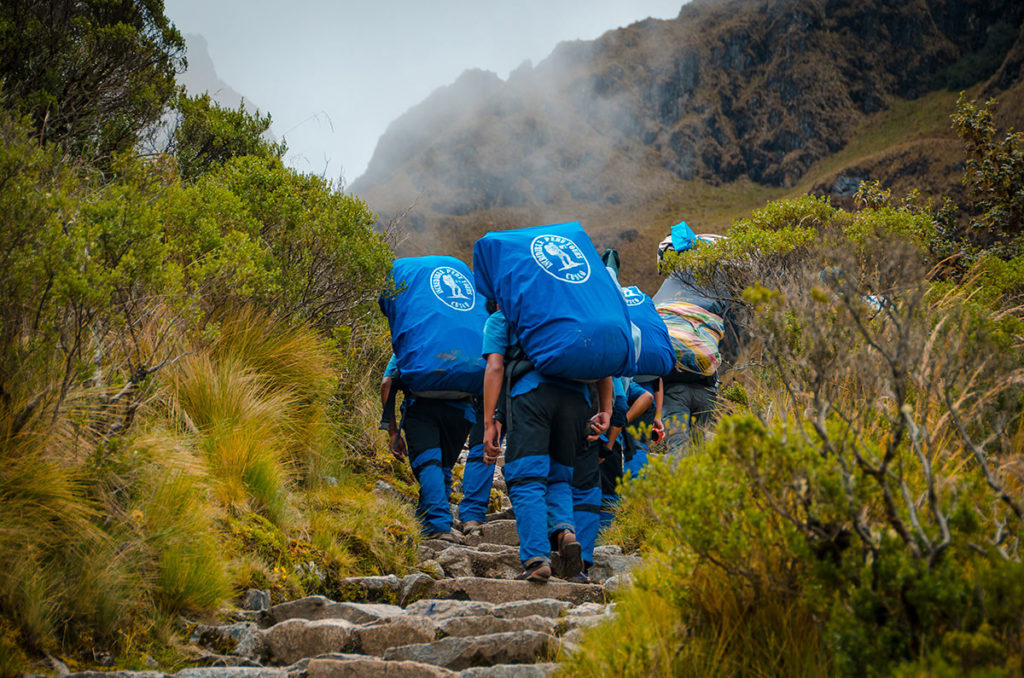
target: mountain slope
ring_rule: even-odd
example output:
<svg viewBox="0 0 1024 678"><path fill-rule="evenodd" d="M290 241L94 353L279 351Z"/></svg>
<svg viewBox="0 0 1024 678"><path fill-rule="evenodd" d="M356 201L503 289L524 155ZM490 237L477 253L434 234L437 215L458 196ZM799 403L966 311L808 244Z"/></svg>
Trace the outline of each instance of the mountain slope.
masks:
<svg viewBox="0 0 1024 678"><path fill-rule="evenodd" d="M964 86L990 77L998 91L1019 81L1022 5L1006 0L911 0L895 6L877 0L694 0L674 20L649 20L610 32L595 41L565 43L536 68L522 67L503 82L491 73L469 72L396 120L381 139L367 171L351 187L386 219L411 208L406 221L412 230L402 252L447 251L466 257L469 243L486 229L579 218L609 246L617 241L649 243L682 217L691 220L690 206L703 200L713 203L701 228L723 228L736 208L801 187L825 164L903 100L916 100L941 85ZM839 183L840 189L869 175L869 163ZM843 172L817 177L820 189L830 191ZM921 164L920 154L904 148L908 162ZM930 154L934 144L917 149Z"/></svg>

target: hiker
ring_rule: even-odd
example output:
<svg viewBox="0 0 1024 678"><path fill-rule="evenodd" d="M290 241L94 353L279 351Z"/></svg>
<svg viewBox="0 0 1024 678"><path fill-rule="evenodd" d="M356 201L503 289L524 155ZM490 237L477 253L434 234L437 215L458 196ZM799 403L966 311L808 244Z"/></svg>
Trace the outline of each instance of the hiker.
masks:
<svg viewBox="0 0 1024 678"><path fill-rule="evenodd" d="M474 245L474 268L480 293L495 303L484 328L483 353L486 360L484 383L484 459L491 464L497 459L500 434L505 431L505 477L515 514L523 571L518 578L538 583L547 581L553 572L568 580L580 574L583 564L574 519L571 486L575 457L588 441L606 431L610 423L613 386L611 376L633 368L633 341L625 304L613 281L599 272L604 268L587 234L575 223L489 233Z"/></svg>
<svg viewBox="0 0 1024 678"><path fill-rule="evenodd" d="M710 422L715 411L719 379L718 368L722 361L720 344L725 335L731 307L725 296L698 284L688 271L674 271L663 283L653 300L669 331L676 354L676 363L671 372L663 377L664 388L662 412L669 454L684 454L697 430ZM698 238L684 221L672 227L671 240L674 251L683 251L696 245L707 246L704 238Z"/></svg>
<svg viewBox="0 0 1024 678"><path fill-rule="evenodd" d="M382 379L381 395L384 412L380 426L388 430L391 450L398 457L407 457L419 486L418 517L422 524L424 538L461 542L461 535L454 531L450 503L452 471L472 426L477 421L483 384L484 362L479 353L486 312L477 295L468 266L454 257L429 256L396 259L379 304L389 322L394 353ZM394 413L395 393L404 390L401 423L397 422Z"/></svg>
<svg viewBox="0 0 1024 678"><path fill-rule="evenodd" d="M449 503L452 483L452 471L475 419L475 407L470 399L443 399L418 396L408 392L402 383L393 354L384 373L381 385L382 406L384 411L380 427L388 431L392 453L399 459L407 457L420 488L416 514L423 526L423 538L459 542L461 536L452 530L452 517ZM400 427L395 418L395 395L398 390L406 390L406 396L403 400Z"/></svg>
<svg viewBox="0 0 1024 678"><path fill-rule="evenodd" d="M560 576L570 580L582 571L581 546L576 538L571 485L576 451L582 449L589 436L595 436L607 431L610 421L612 387L610 376L598 382L598 412L591 417L591 400L588 385L577 382L548 378L527 366L525 374L508 374L510 383L506 384L506 356L515 356L518 341L501 310L496 310L485 324L483 350L487 365L484 382L484 461L492 464L497 460L501 433L505 430L506 440L504 472L515 514L520 543L520 555L524 568L521 578L539 582L546 581L552 574L550 552L556 552L560 558ZM508 403L496 419L495 412L504 383L507 390ZM523 359L511 360L510 370L520 371Z"/></svg>

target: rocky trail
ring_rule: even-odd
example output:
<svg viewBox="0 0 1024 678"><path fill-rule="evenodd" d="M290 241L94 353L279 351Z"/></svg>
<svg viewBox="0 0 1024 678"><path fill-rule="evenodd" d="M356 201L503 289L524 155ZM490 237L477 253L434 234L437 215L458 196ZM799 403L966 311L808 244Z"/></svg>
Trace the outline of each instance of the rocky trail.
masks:
<svg viewBox="0 0 1024 678"><path fill-rule="evenodd" d="M417 572L401 577L393 575L348 578L342 582L340 601L316 595L271 606L268 592L250 589L239 609L231 610L224 624L192 626L191 642L200 648L199 666L169 674L159 671L89 671L70 674L58 666L58 673L83 678L296 678L479 676L547 677L555 671L557 658L574 653L583 630L615 614L611 593L624 582L640 560L611 545L597 546L590 584L569 583L554 577L544 585L514 579L521 570L516 530L511 508L491 515L479 531L461 537L462 544L430 539L420 542ZM504 486L498 472L495 486Z"/></svg>

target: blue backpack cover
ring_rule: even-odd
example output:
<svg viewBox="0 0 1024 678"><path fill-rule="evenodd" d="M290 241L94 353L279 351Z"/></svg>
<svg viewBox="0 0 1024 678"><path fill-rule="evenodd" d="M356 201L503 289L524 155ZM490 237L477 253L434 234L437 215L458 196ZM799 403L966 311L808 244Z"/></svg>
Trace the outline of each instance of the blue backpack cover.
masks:
<svg viewBox="0 0 1024 678"><path fill-rule="evenodd" d="M395 261L384 292L379 297L380 308L389 321L392 345L403 383L411 390L421 395L437 397L457 397L461 395L482 393L485 362L481 354L483 330L487 315L483 299L479 297L474 286L472 273L463 261L448 256L403 257Z"/></svg>
<svg viewBox="0 0 1024 678"><path fill-rule="evenodd" d="M545 376L579 380L593 380L608 376L632 376L636 368L631 326L623 297L616 282L606 273L605 266L589 237L577 222L487 233L475 243L473 259L477 288L481 295L497 302L515 332L524 351L536 369Z"/></svg>
<svg viewBox="0 0 1024 678"><path fill-rule="evenodd" d="M636 286L622 288L622 293L629 313L630 321L640 329L641 338L636 381L645 381L669 374L675 365L676 356L666 324L657 310L652 299Z"/></svg>

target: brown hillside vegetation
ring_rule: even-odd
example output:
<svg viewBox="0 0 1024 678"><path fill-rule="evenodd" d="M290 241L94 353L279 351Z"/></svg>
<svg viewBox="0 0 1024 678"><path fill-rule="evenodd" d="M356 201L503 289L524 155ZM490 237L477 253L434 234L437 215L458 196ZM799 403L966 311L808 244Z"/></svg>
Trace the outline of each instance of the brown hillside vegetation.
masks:
<svg viewBox="0 0 1024 678"><path fill-rule="evenodd" d="M974 87L972 94L1002 98L1000 123L1019 126L1022 5L1001 0L900 3L798 0L698 0L684 6L676 20L646 20L587 42L564 43L534 69L525 64L504 82L492 74L472 70L395 121L381 140L367 172L351 186L386 221L400 218L406 234L400 254L451 253L469 260L471 244L486 230L580 219L600 247L617 247L623 252L626 279L653 284L653 245L673 222L685 219L699 230L720 231L735 219L770 199L810 191L844 197L863 179L879 179L899 190L917 188L923 195L958 194L960 147L948 125L958 89Z"/></svg>

